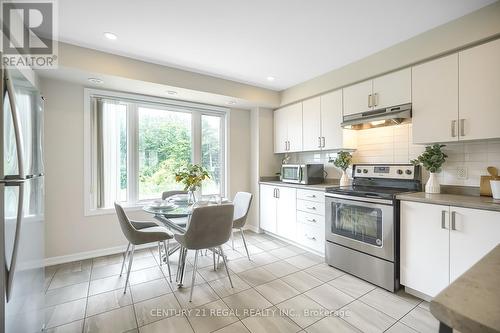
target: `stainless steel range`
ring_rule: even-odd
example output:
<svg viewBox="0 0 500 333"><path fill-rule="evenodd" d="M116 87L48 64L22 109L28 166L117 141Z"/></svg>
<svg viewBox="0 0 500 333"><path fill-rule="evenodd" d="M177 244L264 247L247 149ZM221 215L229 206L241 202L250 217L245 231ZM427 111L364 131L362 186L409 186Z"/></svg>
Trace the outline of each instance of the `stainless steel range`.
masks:
<svg viewBox="0 0 500 333"><path fill-rule="evenodd" d="M328 188L325 195L326 259L328 264L391 291L399 290L399 201L395 199L398 193L421 191L421 172L418 166L407 164L393 164L389 165L373 164L358 164L353 166L353 186Z"/></svg>

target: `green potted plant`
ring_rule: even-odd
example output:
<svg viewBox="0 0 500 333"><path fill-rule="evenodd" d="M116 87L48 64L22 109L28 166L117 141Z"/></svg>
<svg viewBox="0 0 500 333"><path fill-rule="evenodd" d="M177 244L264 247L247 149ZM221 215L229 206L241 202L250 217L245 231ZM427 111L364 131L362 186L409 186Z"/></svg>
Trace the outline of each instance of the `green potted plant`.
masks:
<svg viewBox="0 0 500 333"><path fill-rule="evenodd" d="M424 152L416 159L411 161L412 164L417 165L421 165L430 172L429 178L425 186L425 193L440 193L440 186L439 181L437 177L437 173L441 171L441 168L445 161L448 156L441 150L445 145L438 144L434 144L434 145L426 147Z"/></svg>
<svg viewBox="0 0 500 333"><path fill-rule="evenodd" d="M346 171L349 167L351 163L352 157L352 156L349 152L343 151L341 151L337 153L337 157L332 161L334 165L342 170L342 176L340 180L340 186L348 186L349 184L349 177L347 171Z"/></svg>
<svg viewBox="0 0 500 333"><path fill-rule="evenodd" d="M206 179L209 179L210 177L207 170L200 165L194 164L189 164L179 171L175 173L175 178L176 182L184 183L184 190L189 192L188 200L193 203L197 201L196 191L201 187L201 183Z"/></svg>

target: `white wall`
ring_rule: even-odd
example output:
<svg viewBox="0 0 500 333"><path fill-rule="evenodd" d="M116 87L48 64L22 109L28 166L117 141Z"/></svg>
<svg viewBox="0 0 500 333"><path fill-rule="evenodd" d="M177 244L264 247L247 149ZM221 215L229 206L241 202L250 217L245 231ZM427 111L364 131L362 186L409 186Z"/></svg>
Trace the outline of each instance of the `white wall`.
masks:
<svg viewBox="0 0 500 333"><path fill-rule="evenodd" d="M500 0L492 4L472 13L402 42L396 45L345 66L289 88L281 92L281 105L285 105L317 95L401 68L438 56L499 35L500 31Z"/></svg>
<svg viewBox="0 0 500 333"><path fill-rule="evenodd" d="M90 256L102 250L127 245L114 215L84 216L83 195L84 169L83 138L84 134L83 119L83 86L63 81L41 78L41 93L46 97L45 110L45 139L46 195L46 258L52 258L51 262L73 260L75 255ZM240 190L250 191L249 180L250 130L249 125L251 112L243 110L230 110L230 189L231 195ZM139 211L130 213L132 218L141 219L152 219L149 215Z"/></svg>

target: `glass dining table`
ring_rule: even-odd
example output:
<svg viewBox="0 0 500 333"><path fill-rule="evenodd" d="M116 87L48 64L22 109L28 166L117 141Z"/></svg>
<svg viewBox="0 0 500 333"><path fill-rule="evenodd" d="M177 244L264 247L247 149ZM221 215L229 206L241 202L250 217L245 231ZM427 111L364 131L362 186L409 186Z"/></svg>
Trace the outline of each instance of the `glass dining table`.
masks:
<svg viewBox="0 0 500 333"><path fill-rule="evenodd" d="M193 211L196 207L208 205L217 205L230 203L228 199L216 200L200 201L196 203L189 203L185 195L174 195L165 201L165 204L161 204L154 203L143 207L143 211L153 215L158 222L175 234L184 234L188 227L190 218ZM183 287L183 281L185 273L186 260L187 256L187 249L183 248L176 242L175 245L170 247L169 251L165 255L169 256L179 250L179 260L176 277L176 281L179 287ZM220 254L217 249L211 251L218 255ZM165 256L162 261L166 262Z"/></svg>

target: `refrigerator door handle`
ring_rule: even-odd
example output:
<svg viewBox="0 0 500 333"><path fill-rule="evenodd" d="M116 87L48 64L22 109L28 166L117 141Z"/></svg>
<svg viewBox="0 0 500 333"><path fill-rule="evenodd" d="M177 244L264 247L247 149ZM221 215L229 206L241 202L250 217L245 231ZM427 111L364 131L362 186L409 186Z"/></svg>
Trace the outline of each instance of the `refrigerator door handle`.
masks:
<svg viewBox="0 0 500 333"><path fill-rule="evenodd" d="M21 129L19 116L15 100L15 93L11 78L9 72L5 70L5 84L7 92L9 99L13 123L15 137L16 143L17 155L19 174L19 178L24 179L25 177L24 163L23 159L24 157L23 146L23 139L21 133Z"/></svg>
<svg viewBox="0 0 500 333"><path fill-rule="evenodd" d="M20 239L21 231L21 222L23 217L24 195L24 182L14 182L10 183L4 183L1 188L5 191L6 186L19 186L19 192L18 207L16 219L16 227L13 245L13 249L12 254L11 263L9 268L6 267L6 301L8 302L12 294L13 279L16 270L18 249Z"/></svg>

